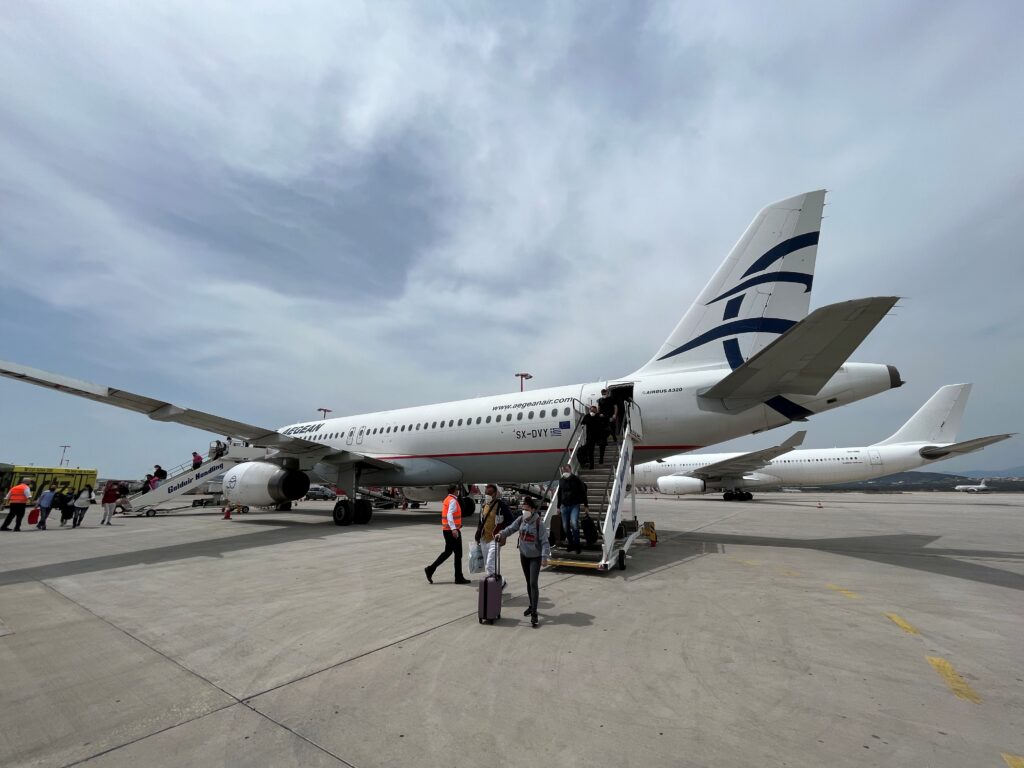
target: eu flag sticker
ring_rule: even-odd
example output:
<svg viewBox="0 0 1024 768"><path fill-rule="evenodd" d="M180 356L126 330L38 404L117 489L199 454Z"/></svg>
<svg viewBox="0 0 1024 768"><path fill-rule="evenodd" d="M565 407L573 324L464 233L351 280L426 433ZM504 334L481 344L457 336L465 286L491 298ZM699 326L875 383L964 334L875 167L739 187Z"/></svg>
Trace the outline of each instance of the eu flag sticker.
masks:
<svg viewBox="0 0 1024 768"><path fill-rule="evenodd" d="M569 429L571 425L572 424L568 421L561 421L559 424L559 428L562 429Z"/></svg>

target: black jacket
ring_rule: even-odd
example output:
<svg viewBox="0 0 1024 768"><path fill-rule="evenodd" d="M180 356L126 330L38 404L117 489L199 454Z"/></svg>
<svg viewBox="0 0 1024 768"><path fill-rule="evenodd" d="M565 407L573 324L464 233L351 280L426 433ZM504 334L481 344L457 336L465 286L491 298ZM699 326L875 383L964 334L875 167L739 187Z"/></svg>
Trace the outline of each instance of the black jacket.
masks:
<svg viewBox="0 0 1024 768"><path fill-rule="evenodd" d="M582 417L582 422L586 429L586 442L591 443L599 441L607 435L609 431L609 423L607 417L600 413L596 414L588 413Z"/></svg>
<svg viewBox="0 0 1024 768"><path fill-rule="evenodd" d="M578 505L587 503L587 489L585 484L576 474L571 474L568 478L559 478L558 495L558 500L560 505Z"/></svg>

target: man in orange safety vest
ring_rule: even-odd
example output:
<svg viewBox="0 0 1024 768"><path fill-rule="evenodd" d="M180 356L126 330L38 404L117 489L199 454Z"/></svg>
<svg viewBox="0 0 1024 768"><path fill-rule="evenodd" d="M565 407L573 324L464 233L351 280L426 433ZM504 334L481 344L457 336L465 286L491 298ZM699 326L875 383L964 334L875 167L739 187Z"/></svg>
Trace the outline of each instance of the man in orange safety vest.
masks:
<svg viewBox="0 0 1024 768"><path fill-rule="evenodd" d="M442 529L445 545L443 553L430 565L424 569L428 582L433 583L433 575L437 568L450 556L454 555L455 559L454 566L456 584L467 584L471 582L463 576L462 561L463 554L461 536L462 523L461 518L461 507L457 497L458 485L452 484L447 488L448 494L442 503L441 517Z"/></svg>
<svg viewBox="0 0 1024 768"><path fill-rule="evenodd" d="M6 531L10 529L10 523L14 521L14 531L20 531L27 504L31 498L30 478L22 478L21 483L13 486L6 495L5 502L9 502L9 511L0 530Z"/></svg>

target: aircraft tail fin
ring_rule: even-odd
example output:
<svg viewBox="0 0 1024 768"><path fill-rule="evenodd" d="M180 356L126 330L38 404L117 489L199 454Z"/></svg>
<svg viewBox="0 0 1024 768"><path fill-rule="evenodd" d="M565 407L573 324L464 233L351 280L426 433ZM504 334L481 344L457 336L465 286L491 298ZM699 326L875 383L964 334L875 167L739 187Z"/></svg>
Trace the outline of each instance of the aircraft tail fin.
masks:
<svg viewBox="0 0 1024 768"><path fill-rule="evenodd" d="M955 443L972 385L967 383L941 387L897 432L875 445L886 445L902 443Z"/></svg>
<svg viewBox="0 0 1024 768"><path fill-rule="evenodd" d="M816 190L774 203L761 210L655 356L636 373L654 373L706 368L736 367L736 361L751 357L808 314L825 194L825 190Z"/></svg>

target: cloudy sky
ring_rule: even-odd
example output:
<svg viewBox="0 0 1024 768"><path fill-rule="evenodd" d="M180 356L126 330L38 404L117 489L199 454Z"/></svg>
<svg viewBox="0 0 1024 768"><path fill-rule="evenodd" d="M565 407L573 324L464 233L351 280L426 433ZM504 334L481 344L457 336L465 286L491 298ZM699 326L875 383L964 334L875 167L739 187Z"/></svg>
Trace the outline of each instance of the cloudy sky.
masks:
<svg viewBox="0 0 1024 768"><path fill-rule="evenodd" d="M530 370L538 387L620 376L638 368L657 349L760 206L820 186L829 189L812 305L883 293L906 297L853 358L898 365L908 385L812 420L806 447L862 444L882 439L943 383L975 382L962 436L1023 430L1024 284L1020 223L1024 217L1024 60L1020 3L503 3L105 3L8 3L0 12L0 357L268 426L315 418L321 405L346 414L515 390L517 371ZM102 475L139 476L153 463L176 464L209 440L203 433L0 379L0 462L54 465L65 442L74 466L98 467ZM1024 465L1024 437L942 466L949 471ZM743 449L767 445L778 433L726 444Z"/></svg>

